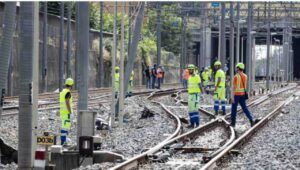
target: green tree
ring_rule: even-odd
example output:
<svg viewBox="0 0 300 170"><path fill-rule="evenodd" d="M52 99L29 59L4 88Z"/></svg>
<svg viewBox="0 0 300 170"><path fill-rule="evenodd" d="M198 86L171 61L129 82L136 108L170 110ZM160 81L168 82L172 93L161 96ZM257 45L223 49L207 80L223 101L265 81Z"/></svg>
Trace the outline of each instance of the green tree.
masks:
<svg viewBox="0 0 300 170"><path fill-rule="evenodd" d="M162 47L167 51L173 52L175 54L179 54L181 47L180 49L181 44L180 43L181 23L181 19L177 14L173 12L176 6L177 5L163 5L162 8L162 26L161 35L162 43ZM155 33L156 31L157 14L155 10L149 10L148 13L149 21L149 25L148 27L149 31Z"/></svg>

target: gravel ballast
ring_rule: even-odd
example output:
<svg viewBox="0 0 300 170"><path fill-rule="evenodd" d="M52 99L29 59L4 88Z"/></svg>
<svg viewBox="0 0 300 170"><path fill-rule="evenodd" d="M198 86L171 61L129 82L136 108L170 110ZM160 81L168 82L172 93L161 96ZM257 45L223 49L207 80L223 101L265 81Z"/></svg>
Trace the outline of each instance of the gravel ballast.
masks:
<svg viewBox="0 0 300 170"><path fill-rule="evenodd" d="M290 105L285 108L288 112L287 114L280 113L275 119L270 121L263 129L255 134L251 140L242 149L240 155L230 158L230 162L225 162L222 166L217 168L228 169L293 169L300 169L300 117L299 113L300 107L300 99L293 101Z"/></svg>

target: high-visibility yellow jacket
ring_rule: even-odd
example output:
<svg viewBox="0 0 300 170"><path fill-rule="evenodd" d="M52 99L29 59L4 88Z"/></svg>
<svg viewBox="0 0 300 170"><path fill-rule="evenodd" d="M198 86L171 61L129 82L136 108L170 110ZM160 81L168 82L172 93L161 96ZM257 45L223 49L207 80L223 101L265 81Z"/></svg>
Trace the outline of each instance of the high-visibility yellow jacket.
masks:
<svg viewBox="0 0 300 170"><path fill-rule="evenodd" d="M115 73L115 91L118 92L119 92L120 80L120 74L119 73Z"/></svg>
<svg viewBox="0 0 300 170"><path fill-rule="evenodd" d="M62 129L66 129L66 130L70 129L71 125L70 118L70 114L71 114L68 109L66 103L66 98L65 98L67 93L71 91L70 90L66 88L61 91L63 92L60 92L60 99L59 97L60 103L60 117L62 122L61 123ZM71 94L71 97L69 101L70 101L70 104L71 110L73 106L73 99ZM71 111L72 113L72 109Z"/></svg>
<svg viewBox="0 0 300 170"><path fill-rule="evenodd" d="M215 86L217 86L218 78L221 78L221 82L219 83L219 87L225 87L225 79L226 79L224 71L221 69L217 70L217 71L215 75Z"/></svg>
<svg viewBox="0 0 300 170"><path fill-rule="evenodd" d="M209 75L207 74L209 74L208 71L203 71L201 74L202 78L204 81L208 81L208 79Z"/></svg>
<svg viewBox="0 0 300 170"><path fill-rule="evenodd" d="M190 75L188 81L188 92L189 94L194 93L200 93L201 91L200 87L199 86L199 85L201 82L200 76L197 74L192 74L194 75Z"/></svg>
<svg viewBox="0 0 300 170"><path fill-rule="evenodd" d="M208 70L209 79L213 78L212 77L212 69L210 67Z"/></svg>

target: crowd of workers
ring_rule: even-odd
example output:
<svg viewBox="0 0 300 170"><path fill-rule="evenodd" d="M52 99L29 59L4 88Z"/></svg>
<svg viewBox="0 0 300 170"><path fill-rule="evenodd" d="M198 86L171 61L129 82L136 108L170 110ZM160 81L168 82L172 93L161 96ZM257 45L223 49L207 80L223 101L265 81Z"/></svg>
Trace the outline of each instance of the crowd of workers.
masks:
<svg viewBox="0 0 300 170"><path fill-rule="evenodd" d="M146 88L151 89L155 89L155 88L159 89L161 88L161 84L163 84L165 73L165 72L164 68L160 65L154 64L153 67L147 66L146 65L146 69L143 72L143 74L146 78ZM157 82L157 87L156 85Z"/></svg>
<svg viewBox="0 0 300 170"><path fill-rule="evenodd" d="M233 79L233 84L230 95L226 95L226 89L229 89L230 83L226 82L226 74L221 67L222 63L219 61L214 62L214 70L210 67L201 68L200 73L198 67L190 63L184 71L182 76L184 88L187 88L188 94L188 112L190 120L190 124L189 127L193 128L200 125L199 106L200 108L200 97L201 93L208 93L213 92L214 106L215 115L221 114L226 116L226 102L231 101L231 126L234 127L236 123L237 106L240 104L242 109L246 115L250 122L251 126L252 126L258 121L253 119L252 115L246 105L246 101L248 98L247 89L247 75L243 72L245 68L244 63L238 63L236 66L236 73ZM72 104L73 106L71 91L74 81L73 79L69 78L65 80L65 88L60 93L59 99L60 103L61 133L61 143L62 145L66 144L68 135L71 127L71 118L73 115ZM164 70L162 66L157 66L155 63L152 68L148 67L144 70L144 74L147 80L146 87L152 89L157 88L159 89L164 77ZM119 97L120 75L120 69L117 65L115 68L115 98L117 101ZM132 71L129 82L126 97L132 96L133 83L134 79L134 72ZM116 102L116 111L118 110L118 102ZM157 87L155 85L157 81ZM225 100L229 98L231 100ZM118 113L116 112L116 117Z"/></svg>
<svg viewBox="0 0 300 170"><path fill-rule="evenodd" d="M191 128L199 126L200 122L199 110L200 102L199 103L201 93L208 93L213 92L214 106L215 115L221 114L226 116L226 104L228 100L231 104L231 126L235 128L236 120L237 106L239 104L249 120L251 127L259 120L254 120L251 114L246 105L246 100L248 99L247 86L247 75L243 72L246 66L242 63L238 63L236 66L236 73L233 79L232 87L230 87L229 79L226 78L226 74L221 67L223 64L219 61L214 62L214 73L211 67L204 67L199 74L198 67L190 63L184 71L183 69L183 76L182 74L184 88L187 88L188 94L188 110L190 121L190 126ZM231 94L226 93L226 89L230 89ZM210 85L209 82L214 82Z"/></svg>

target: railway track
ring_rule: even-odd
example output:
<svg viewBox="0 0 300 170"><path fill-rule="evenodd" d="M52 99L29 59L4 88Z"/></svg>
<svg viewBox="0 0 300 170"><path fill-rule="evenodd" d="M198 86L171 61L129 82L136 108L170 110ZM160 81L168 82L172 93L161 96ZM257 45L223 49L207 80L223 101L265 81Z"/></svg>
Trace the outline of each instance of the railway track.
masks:
<svg viewBox="0 0 300 170"><path fill-rule="evenodd" d="M276 107L271 109L271 108L266 111L262 110L261 112L264 112L264 116L256 125L249 129L243 131L242 133L240 132L236 139L228 146L222 150L219 154L215 155L210 161L201 168L202 170L211 169L218 169L218 167L222 162L226 161L231 154L237 153L239 152L239 148L250 140L253 135L258 131L263 128L263 126L267 124L270 120L274 119L281 111L281 109L294 100L295 96L295 91L291 91L290 93L282 94L278 93L274 95L282 95L274 98L276 99L271 101L273 102L268 104Z"/></svg>
<svg viewBox="0 0 300 170"><path fill-rule="evenodd" d="M41 100L57 100L59 93L57 92L49 92L45 93L42 93L38 95L38 99ZM97 95L101 93L109 93L111 92L111 88L90 88L88 91L89 96L91 96L95 94ZM17 101L19 97L17 96L7 96L9 97L4 97L4 103L9 103ZM180 86L180 83L166 83L162 85L162 87L167 88L176 86ZM142 86L134 86L135 91L137 92L141 92L145 89L146 89L145 85L140 85ZM72 90L73 97L76 98L78 94L76 90L74 90L73 92Z"/></svg>
<svg viewBox="0 0 300 170"><path fill-rule="evenodd" d="M91 109L99 106L100 102L101 104L105 103L109 103L111 99L111 94L107 93L108 92L103 92L103 89L95 89L91 89L89 92L89 101L88 105L89 109ZM43 100L41 99L38 105L38 111L58 110L59 108L59 103L57 99L58 98L57 94L59 93L55 94L55 99L51 100L47 99L48 100ZM3 112L2 116L6 116L17 115L19 107L16 101L14 104L12 104L3 107ZM154 92L149 90L145 91L137 90L133 92L133 96L140 95L145 95L153 93ZM74 99L74 111L76 111L77 107L77 95L75 92ZM45 94L41 94L41 96L45 96ZM173 85L175 84L170 84L166 86ZM50 96L53 95L52 93ZM16 100L16 97L12 97L15 98ZM104 90L108 90L106 89L104 89ZM102 94L105 93L107 94Z"/></svg>
<svg viewBox="0 0 300 170"><path fill-rule="evenodd" d="M146 152L138 156L128 160L112 168L113 169L147 169L160 168L158 169L170 168L171 164L173 168L175 163L181 160L181 164L178 164L177 168L186 165L185 162L192 159L185 160L181 157L184 152L191 153L196 157L200 157L203 161L189 161L190 164L198 165L195 167L199 168L199 165L205 167L207 166L206 162L210 162L212 160L218 155L232 144L235 140L236 134L233 128L229 126L229 122L225 119L231 114L227 114L226 116L222 116L218 117L203 125L190 131L186 132L167 141L161 143L155 147L151 148ZM219 135L225 137L226 135L227 139L223 139L217 144L213 147L202 147L194 146L195 142L200 141L200 145L204 138L201 138L201 135L205 134L212 135L217 133L214 129L219 129L217 128L225 129L225 135ZM278 95L285 92L295 88L297 85L292 85L272 92L257 99L248 103L248 106L253 107L257 106ZM177 94L177 100L183 103L185 102L179 99ZM238 136L245 134L243 133L238 133ZM209 113L208 111L202 110L201 111ZM287 96L281 96L282 99ZM172 155L174 158L172 162ZM293 92L291 92L287 95L289 95ZM194 155L196 153L199 155ZM179 160L175 158L180 158Z"/></svg>

